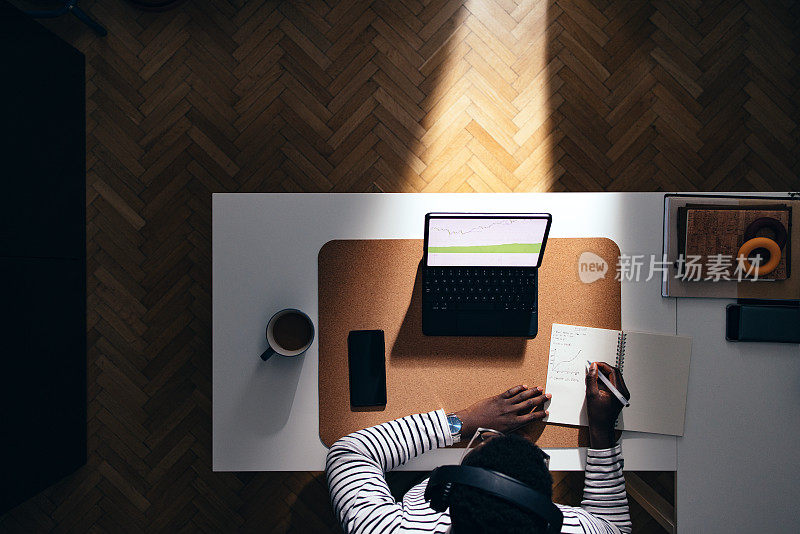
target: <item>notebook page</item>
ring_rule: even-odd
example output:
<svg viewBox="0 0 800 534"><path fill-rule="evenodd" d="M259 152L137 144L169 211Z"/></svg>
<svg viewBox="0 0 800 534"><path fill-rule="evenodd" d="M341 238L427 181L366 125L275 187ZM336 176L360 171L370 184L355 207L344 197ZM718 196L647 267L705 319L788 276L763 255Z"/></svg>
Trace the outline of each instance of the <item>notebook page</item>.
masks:
<svg viewBox="0 0 800 534"><path fill-rule="evenodd" d="M617 427L626 430L681 436L683 432L691 352L691 338L684 337L636 332L626 332L625 354L623 368L623 376L627 387L631 395L630 406L622 410Z"/></svg>
<svg viewBox="0 0 800 534"><path fill-rule="evenodd" d="M619 331L553 323L551 333L547 377L545 391L553 395L548 407L549 415L545 420L546 422L588 426L585 404L586 361L602 361L614 366L616 362L616 354Z"/></svg>

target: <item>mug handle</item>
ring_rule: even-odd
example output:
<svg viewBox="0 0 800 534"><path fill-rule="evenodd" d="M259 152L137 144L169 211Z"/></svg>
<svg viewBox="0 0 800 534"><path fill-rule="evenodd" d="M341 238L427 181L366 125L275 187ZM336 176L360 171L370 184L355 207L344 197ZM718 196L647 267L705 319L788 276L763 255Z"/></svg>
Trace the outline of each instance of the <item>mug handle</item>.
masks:
<svg viewBox="0 0 800 534"><path fill-rule="evenodd" d="M267 361L270 357L276 354L276 352L271 346L267 346L269 347L260 355L260 357L263 361Z"/></svg>

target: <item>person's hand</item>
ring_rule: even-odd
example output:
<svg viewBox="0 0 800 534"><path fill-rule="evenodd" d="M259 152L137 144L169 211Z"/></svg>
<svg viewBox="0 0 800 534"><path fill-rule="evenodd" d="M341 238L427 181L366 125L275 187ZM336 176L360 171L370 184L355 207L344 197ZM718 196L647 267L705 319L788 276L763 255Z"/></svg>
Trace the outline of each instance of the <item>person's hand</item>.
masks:
<svg viewBox="0 0 800 534"><path fill-rule="evenodd" d="M587 413L589 422L590 442L592 448L611 448L614 444L614 425L623 406L617 398L598 377L598 370L603 373L626 399L630 399L630 394L625 384L619 369L602 362L592 363L586 376L586 395Z"/></svg>
<svg viewBox="0 0 800 534"><path fill-rule="evenodd" d="M540 387L530 388L523 385L519 385L499 394L479 401L467 408L455 413L462 422L461 436L469 440L479 427L489 428L502 432L507 432L520 427L532 421L544 418L548 413L543 407L544 403L551 398L551 394L544 394Z"/></svg>

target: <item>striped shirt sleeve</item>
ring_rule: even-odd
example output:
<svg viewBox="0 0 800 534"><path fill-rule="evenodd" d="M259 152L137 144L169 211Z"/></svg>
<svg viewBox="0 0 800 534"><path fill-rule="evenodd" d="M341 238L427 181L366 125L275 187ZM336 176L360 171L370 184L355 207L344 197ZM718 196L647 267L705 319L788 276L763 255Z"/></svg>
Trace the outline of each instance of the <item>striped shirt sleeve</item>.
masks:
<svg viewBox="0 0 800 534"><path fill-rule="evenodd" d="M452 445L452 440L444 411L439 410L427 413L412 415L352 433L338 440L329 450L326 462L326 473L334 511L345 533L379 533L398 532L404 520L403 504L395 501L385 480L384 473L429 450Z"/></svg>
<svg viewBox="0 0 800 534"><path fill-rule="evenodd" d="M600 533L630 533L632 528L623 472L623 460L621 454L621 444L609 449L589 449L585 472L584 493L580 508L560 506L564 516L562 532L569 533L595 532Z"/></svg>

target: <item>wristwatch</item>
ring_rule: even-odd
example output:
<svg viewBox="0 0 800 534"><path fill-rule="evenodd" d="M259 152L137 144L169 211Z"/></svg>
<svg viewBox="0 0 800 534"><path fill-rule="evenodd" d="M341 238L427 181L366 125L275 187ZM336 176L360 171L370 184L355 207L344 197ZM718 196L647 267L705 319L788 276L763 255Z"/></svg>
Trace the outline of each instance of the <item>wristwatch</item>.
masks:
<svg viewBox="0 0 800 534"><path fill-rule="evenodd" d="M454 444L460 443L461 438L462 422L458 416L454 414L447 414L447 419L452 439Z"/></svg>

